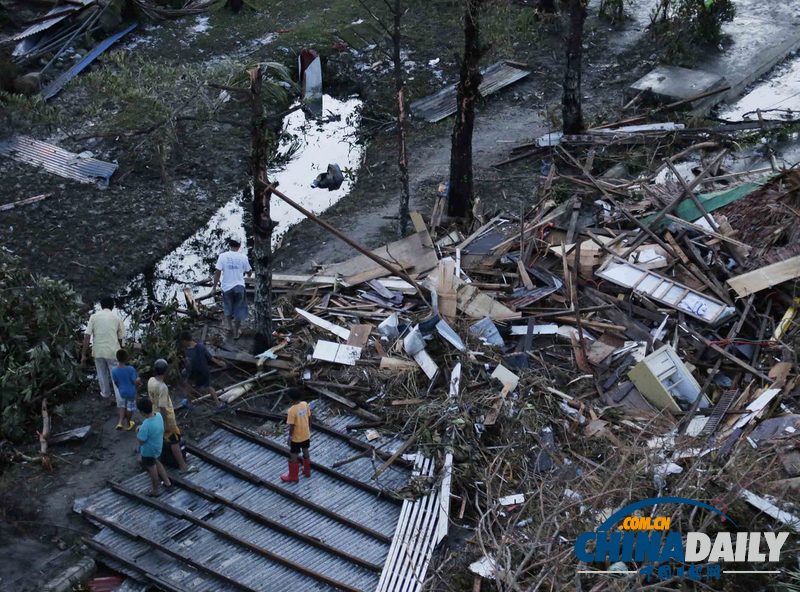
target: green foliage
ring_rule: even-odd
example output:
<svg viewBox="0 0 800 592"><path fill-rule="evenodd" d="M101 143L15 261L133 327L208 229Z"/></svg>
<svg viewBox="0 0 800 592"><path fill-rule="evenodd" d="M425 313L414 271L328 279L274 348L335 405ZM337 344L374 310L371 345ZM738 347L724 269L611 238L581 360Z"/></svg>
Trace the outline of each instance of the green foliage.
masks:
<svg viewBox="0 0 800 592"><path fill-rule="evenodd" d="M664 49L667 57L672 61L679 61L691 52L690 43L700 46L706 45L716 46L723 41L722 25L735 17L736 10L733 0L659 0L651 15L651 30L665 44Z"/></svg>
<svg viewBox="0 0 800 592"><path fill-rule="evenodd" d="M178 380L182 366L183 349L180 340L180 332L191 329L191 319L176 314L177 304L173 304L160 310L158 316L154 319L150 313L141 309L135 309L131 315L128 331L129 341L137 344L133 347L126 347L131 357L129 363L136 368L137 373L144 378L152 374L154 364L157 359L162 358L169 362L168 382L174 382Z"/></svg>
<svg viewBox="0 0 800 592"><path fill-rule="evenodd" d="M17 133L22 129L35 125L57 124L61 122L61 116L58 108L47 103L40 94L29 97L0 90L0 132L0 136Z"/></svg>
<svg viewBox="0 0 800 592"><path fill-rule="evenodd" d="M82 301L66 283L31 274L22 265L18 258L0 250L0 437L16 440L23 436L26 423L39 413L41 396L46 395L51 402L61 402L85 384L85 378L79 367L79 337L77 333L82 320Z"/></svg>

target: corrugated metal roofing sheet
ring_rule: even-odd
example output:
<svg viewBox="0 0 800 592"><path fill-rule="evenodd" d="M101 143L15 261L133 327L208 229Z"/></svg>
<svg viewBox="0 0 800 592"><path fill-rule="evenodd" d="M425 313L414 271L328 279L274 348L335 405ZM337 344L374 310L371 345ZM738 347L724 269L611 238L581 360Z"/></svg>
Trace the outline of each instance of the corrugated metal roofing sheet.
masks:
<svg viewBox="0 0 800 592"><path fill-rule="evenodd" d="M109 186L109 180L118 167L116 163L110 163L66 151L54 145L43 142L24 136L18 136L0 143L0 154L11 157L15 160L43 168L49 172L84 183L98 184L105 187Z"/></svg>
<svg viewBox="0 0 800 592"><path fill-rule="evenodd" d="M157 499L179 512L184 512L212 528L220 529L292 562L356 589L370 591L376 588L380 574L331 550L335 549L382 567L390 545L332 519L260 485L246 481L235 474L192 458L201 471L184 477L185 481L213 492L220 497L210 500L189 489L176 488ZM128 558L139 569L174 583L177 588L207 592L227 592L236 588L213 574L223 574L252 589L268 591L321 591L335 588L298 570L283 565L186 519L170 515L142 501L108 489L75 503L76 512L85 510L123 530L105 529L93 539L120 556ZM277 452L224 430L218 430L203 440L198 447L289 491L389 537L394 534L402 506L390 500L381 499L339 479L318 472L296 484L283 484L279 477L286 469L286 458ZM357 450L335 437L317 431L312 437L311 453L316 462L329 466L331 462L352 456ZM329 547L312 546L301 539L260 522L230 506L231 502L320 541ZM149 476L140 474L122 482L122 489L142 494L149 488ZM351 462L347 474L356 479L370 480L374 470L367 459L367 465ZM205 573L154 548L157 543L196 562L213 572ZM394 488L406 482L411 471L400 468L393 470ZM134 577L140 574L109 559L108 563Z"/></svg>
<svg viewBox="0 0 800 592"><path fill-rule="evenodd" d="M45 100L49 99L57 94L63 87L67 83L84 69L104 51L122 37L137 27L136 22L126 29L111 36L99 44L80 61L67 71L50 83L43 91L43 96Z"/></svg>
<svg viewBox="0 0 800 592"><path fill-rule="evenodd" d="M42 32L48 29L74 12L76 7L71 5L55 7L44 16L52 15L54 17L34 24L24 31L13 37L11 41L18 41ZM94 2L94 0L77 0L85 6ZM15 48L14 56L18 55ZM78 11L83 8L78 7Z"/></svg>
<svg viewBox="0 0 800 592"><path fill-rule="evenodd" d="M420 117L430 122L435 122L445 118L457 111L457 98L456 85L451 85L434 94L410 104L411 113L416 117ZM504 61L494 64L482 72L483 78L478 90L483 98L527 76L531 72Z"/></svg>

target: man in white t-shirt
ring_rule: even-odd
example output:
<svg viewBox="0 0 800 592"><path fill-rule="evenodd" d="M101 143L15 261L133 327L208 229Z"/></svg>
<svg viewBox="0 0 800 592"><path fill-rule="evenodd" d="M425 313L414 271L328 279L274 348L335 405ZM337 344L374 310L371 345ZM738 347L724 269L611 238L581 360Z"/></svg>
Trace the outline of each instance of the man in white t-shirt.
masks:
<svg viewBox="0 0 800 592"><path fill-rule="evenodd" d="M239 239L233 237L228 239L229 250L221 254L216 262L213 285L213 290L216 291L221 279L221 287L223 298L224 312L226 319L229 333L233 333L234 339L238 339L241 335L241 322L248 316L244 274L251 275L252 269L246 256L239 251L241 244Z"/></svg>

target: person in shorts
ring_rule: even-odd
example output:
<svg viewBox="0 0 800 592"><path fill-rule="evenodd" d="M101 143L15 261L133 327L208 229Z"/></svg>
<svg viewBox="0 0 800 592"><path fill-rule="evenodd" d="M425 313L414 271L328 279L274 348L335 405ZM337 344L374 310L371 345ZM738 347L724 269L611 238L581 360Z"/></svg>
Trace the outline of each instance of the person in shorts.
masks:
<svg viewBox="0 0 800 592"><path fill-rule="evenodd" d="M164 468L159 459L163 448L164 425L162 416L154 411L151 401L146 398L140 398L137 403L137 407L145 418L142 424L137 430L137 438L144 468L150 475L152 487L147 495L154 497L160 496L159 478L163 480L165 487L169 489L172 485Z"/></svg>
<svg viewBox="0 0 800 592"><path fill-rule="evenodd" d="M115 428L120 431L124 427L128 432L135 427L135 423L132 419L132 415L136 408L136 390L140 380L134 367L128 364L129 355L126 349L120 349L116 352L117 366L111 370L112 379L118 393L117 400L117 405L119 416L118 423Z"/></svg>
<svg viewBox="0 0 800 592"><path fill-rule="evenodd" d="M162 416L164 426L163 433L163 440L169 444L170 448L182 474L198 472L197 466L187 466L180 447L181 433L177 425L173 406L165 380L168 367L167 361L163 359L157 359L154 365L154 376L148 380L148 396L154 410Z"/></svg>
<svg viewBox="0 0 800 592"><path fill-rule="evenodd" d="M224 314L226 318L228 331L237 340L241 335L241 322L247 318L248 313L244 274L251 275L252 269L246 255L240 252L241 241L234 237L228 238L229 250L220 254L216 263L212 289L215 293L220 284L223 298Z"/></svg>
<svg viewBox="0 0 800 592"><path fill-rule="evenodd" d="M289 474L280 476L283 482L298 482L300 466L299 461L299 453L303 451L303 474L307 477L311 476L311 463L309 450L310 444L310 425L311 413L309 405L303 400L302 391L296 387L289 392L292 404L287 414L287 423L289 427L288 443L290 448Z"/></svg>
<svg viewBox="0 0 800 592"><path fill-rule="evenodd" d="M219 411L225 408L225 404L220 402L215 389L211 384L211 376L208 362L212 362L225 369L228 365L213 357L204 344L196 342L189 331L182 331L181 340L184 348L185 360L185 371L188 377L193 383L195 391L207 393L211 397L215 406L215 411Z"/></svg>

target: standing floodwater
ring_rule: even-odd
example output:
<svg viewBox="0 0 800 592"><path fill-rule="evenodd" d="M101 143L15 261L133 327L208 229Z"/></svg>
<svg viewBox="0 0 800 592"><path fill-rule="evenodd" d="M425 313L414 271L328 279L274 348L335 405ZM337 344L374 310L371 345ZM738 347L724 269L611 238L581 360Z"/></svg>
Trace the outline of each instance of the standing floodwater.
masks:
<svg viewBox="0 0 800 592"><path fill-rule="evenodd" d="M320 121L308 120L301 110L288 115L284 123L285 134L279 149L279 155L285 155L287 162L269 172L270 181L277 182L282 192L314 213L321 213L347 195L354 179L347 175L339 190L330 191L311 187L311 183L317 175L327 169L328 164L338 164L343 171L354 171L358 169L364 150L363 145L356 144L354 135L360 120L359 108L362 102L355 98L339 100L325 95L323 116ZM166 303L176 296L182 300L182 287L210 277L218 254L224 250L225 239L232 234L244 238L244 208L241 202L241 195L237 194L214 214L204 226L156 264L152 269L134 279L127 290L126 308L141 305L151 298ZM292 225L301 221L304 216L277 198L272 198L271 215L277 225L273 234L274 245ZM180 192L189 189L184 186L176 189ZM246 244L241 247L247 253Z"/></svg>

